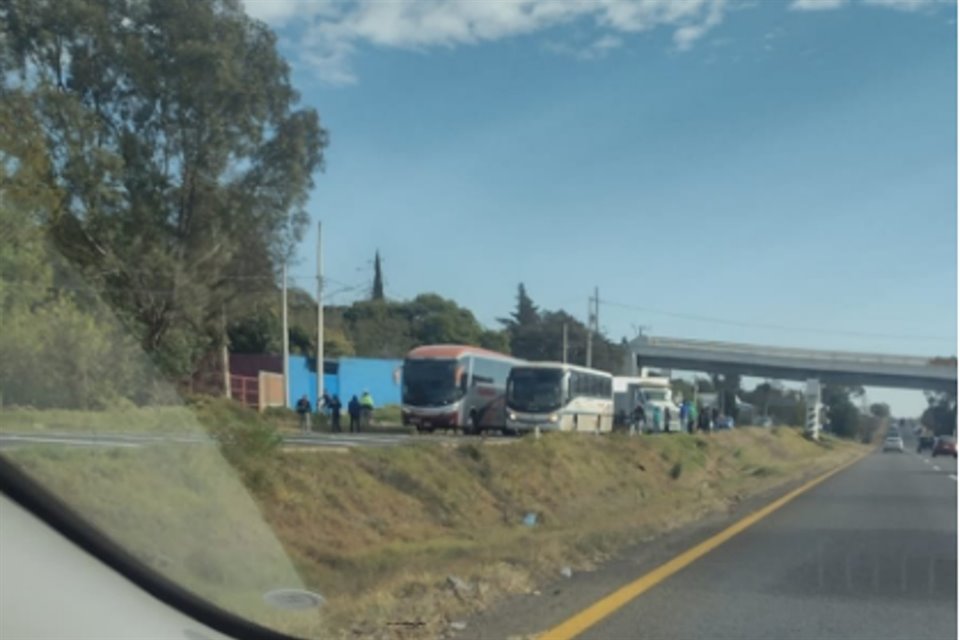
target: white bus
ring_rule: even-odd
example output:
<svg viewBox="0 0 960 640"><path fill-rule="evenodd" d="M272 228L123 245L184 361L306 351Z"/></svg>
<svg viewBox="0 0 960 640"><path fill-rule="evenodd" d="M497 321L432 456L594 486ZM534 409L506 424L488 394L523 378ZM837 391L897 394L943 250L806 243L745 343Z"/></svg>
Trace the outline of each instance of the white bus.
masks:
<svg viewBox="0 0 960 640"><path fill-rule="evenodd" d="M405 358L401 374L402 406L402 421L404 425L414 425L418 431L430 433L436 429L452 429L474 434L486 429L504 430L505 426L504 411L504 392L511 367L522 362L509 356L477 347L457 345L431 345L414 348Z"/></svg>
<svg viewBox="0 0 960 640"><path fill-rule="evenodd" d="M557 431L608 432L612 430L614 414L613 389L613 376L605 372L574 365L548 362L519 364L512 368L507 384L506 399L506 425L508 433L530 431L538 427L542 430Z"/></svg>

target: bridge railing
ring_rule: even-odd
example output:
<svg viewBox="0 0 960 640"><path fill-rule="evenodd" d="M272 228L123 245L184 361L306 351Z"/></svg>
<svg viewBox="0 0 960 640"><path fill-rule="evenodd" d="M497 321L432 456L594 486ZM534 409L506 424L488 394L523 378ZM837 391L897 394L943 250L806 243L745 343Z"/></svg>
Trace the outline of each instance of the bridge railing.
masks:
<svg viewBox="0 0 960 640"><path fill-rule="evenodd" d="M839 364L857 363L867 365L884 365L951 370L952 366L932 362L929 358L906 356L839 351L808 350L795 348L769 347L710 341L698 341L664 338L645 338L635 341L630 345L636 348L650 347L656 349L680 349L688 351L705 351L732 356L743 355L794 358Z"/></svg>

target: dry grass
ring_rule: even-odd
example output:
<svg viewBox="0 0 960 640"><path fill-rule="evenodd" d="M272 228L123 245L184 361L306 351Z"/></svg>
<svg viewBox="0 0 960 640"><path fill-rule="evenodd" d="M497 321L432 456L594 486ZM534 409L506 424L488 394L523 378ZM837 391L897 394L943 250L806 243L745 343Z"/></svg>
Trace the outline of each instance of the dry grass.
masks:
<svg viewBox="0 0 960 640"><path fill-rule="evenodd" d="M622 436L599 438L568 435L526 440L500 448L468 443L459 447L416 446L399 449L354 451L348 456L286 456L271 491L258 496L267 518L291 554L307 582L329 597L326 632L391 637L436 637L449 621L487 607L506 595L529 591L538 583L555 577L562 565L581 570L595 566L625 546L682 525L746 497L840 463L861 450L854 444L829 441L824 445L808 442L796 430L741 429L708 437L683 435L633 438ZM470 594L457 593L446 581L454 575L470 587ZM524 513L536 512L539 524L532 528L522 525Z"/></svg>
<svg viewBox="0 0 960 640"><path fill-rule="evenodd" d="M560 435L518 441L508 446L488 446L476 441L454 447L426 444L321 455L276 451L240 468L254 499L249 501L213 447L108 451L21 450L14 453L23 464L99 524L156 565L162 556L163 570L234 609L294 632L317 637L425 638L442 636L450 621L488 607L510 594L523 593L556 576L563 565L585 571L627 546L730 506L732 502L843 462L862 450L861 445L829 440L824 444L809 443L796 429L745 429L704 436L594 436ZM289 566L263 522L273 531L306 587L322 593L328 601L321 613L293 616L263 611L258 599L264 584L279 585L290 579ZM523 525L524 514L537 513L536 526Z"/></svg>

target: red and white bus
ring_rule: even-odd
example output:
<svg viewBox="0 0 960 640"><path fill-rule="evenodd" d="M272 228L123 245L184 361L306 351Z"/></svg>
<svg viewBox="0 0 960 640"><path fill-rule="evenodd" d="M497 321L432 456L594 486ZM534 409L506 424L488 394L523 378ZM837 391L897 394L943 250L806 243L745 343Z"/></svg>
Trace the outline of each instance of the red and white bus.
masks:
<svg viewBox="0 0 960 640"><path fill-rule="evenodd" d="M523 362L503 354L473 346L453 345L429 345L415 348L405 358L401 375L402 383L402 420L405 425L412 424L421 432L431 432L436 429L453 429L475 434L485 429L505 429L504 393L511 368Z"/></svg>

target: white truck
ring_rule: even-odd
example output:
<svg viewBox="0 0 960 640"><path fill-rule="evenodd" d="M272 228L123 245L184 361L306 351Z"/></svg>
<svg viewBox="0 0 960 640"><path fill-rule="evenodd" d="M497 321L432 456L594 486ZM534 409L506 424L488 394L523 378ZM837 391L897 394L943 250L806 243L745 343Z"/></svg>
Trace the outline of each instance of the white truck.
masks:
<svg viewBox="0 0 960 640"><path fill-rule="evenodd" d="M633 412L638 404L643 406L646 419L645 429L665 430L665 417L668 409L671 416L670 430L678 432L682 431L679 408L673 400L670 379L666 377L634 376L617 376L613 380L614 396L614 409L618 424L624 426L631 424ZM654 424L655 409L659 409L660 421L658 426Z"/></svg>

